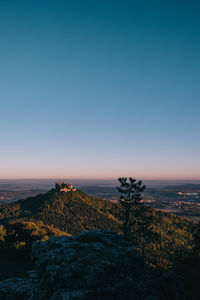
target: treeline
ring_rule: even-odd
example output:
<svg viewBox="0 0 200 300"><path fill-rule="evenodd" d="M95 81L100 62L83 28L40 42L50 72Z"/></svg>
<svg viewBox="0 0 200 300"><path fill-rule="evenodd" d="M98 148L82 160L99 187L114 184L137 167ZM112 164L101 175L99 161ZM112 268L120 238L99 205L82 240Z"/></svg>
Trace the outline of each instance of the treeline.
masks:
<svg viewBox="0 0 200 300"><path fill-rule="evenodd" d="M51 236L60 236L64 235L69 237L71 235L52 226L44 225L43 221L35 221L13 220L4 225L0 225L0 251L7 250L11 250L15 251L15 255L16 254L30 254L31 247L33 242L40 242L48 240Z"/></svg>

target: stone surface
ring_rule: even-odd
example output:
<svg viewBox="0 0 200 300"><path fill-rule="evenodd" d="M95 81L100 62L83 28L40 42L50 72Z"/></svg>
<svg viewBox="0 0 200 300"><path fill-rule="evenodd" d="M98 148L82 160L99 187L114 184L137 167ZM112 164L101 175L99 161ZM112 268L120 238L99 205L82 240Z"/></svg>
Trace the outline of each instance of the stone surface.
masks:
<svg viewBox="0 0 200 300"><path fill-rule="evenodd" d="M50 238L48 241L34 244L32 250L32 256L35 262L35 271L29 272L28 279L12 279L6 280L0 283L0 299L11 300L25 299L34 300L68 300L81 299L85 300L116 299L122 300L147 299L166 299L167 293L171 299L175 299L176 289L173 285L171 277L161 278L156 281L152 273L146 266L142 259L122 237L110 231L103 231L91 231L85 232L69 237ZM162 289L158 288L163 285Z"/></svg>

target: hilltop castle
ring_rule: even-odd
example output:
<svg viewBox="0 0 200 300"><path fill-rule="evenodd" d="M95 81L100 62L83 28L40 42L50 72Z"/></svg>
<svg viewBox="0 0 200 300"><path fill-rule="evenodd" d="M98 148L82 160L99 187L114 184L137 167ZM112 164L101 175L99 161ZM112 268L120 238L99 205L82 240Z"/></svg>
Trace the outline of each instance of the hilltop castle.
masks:
<svg viewBox="0 0 200 300"><path fill-rule="evenodd" d="M72 185L65 182L63 181L62 183L59 179L59 181L55 183L55 190L61 192L67 192L76 191L76 187L75 189Z"/></svg>

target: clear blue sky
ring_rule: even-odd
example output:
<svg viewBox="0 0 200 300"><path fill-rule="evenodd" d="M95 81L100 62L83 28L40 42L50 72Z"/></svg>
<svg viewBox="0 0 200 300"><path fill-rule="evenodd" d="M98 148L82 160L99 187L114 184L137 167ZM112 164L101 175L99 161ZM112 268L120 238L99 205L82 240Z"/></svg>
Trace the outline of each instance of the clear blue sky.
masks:
<svg viewBox="0 0 200 300"><path fill-rule="evenodd" d="M76 1L52 0L8 1L0 1L0 178L68 177L73 178L115 178L119 176L131 176L143 179L200 179L200 17L200 8L199 1L125 1L110 0Z"/></svg>

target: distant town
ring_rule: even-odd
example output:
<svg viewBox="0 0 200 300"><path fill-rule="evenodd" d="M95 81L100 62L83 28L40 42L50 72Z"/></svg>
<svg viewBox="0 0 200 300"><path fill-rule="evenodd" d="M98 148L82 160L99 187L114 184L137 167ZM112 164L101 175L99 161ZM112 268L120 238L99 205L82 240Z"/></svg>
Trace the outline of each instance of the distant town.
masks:
<svg viewBox="0 0 200 300"><path fill-rule="evenodd" d="M200 185L191 184L187 185L179 186L167 187L160 189L147 189L144 198L144 203L154 208L161 209L174 213L178 215L187 217L199 220L200 218Z"/></svg>

